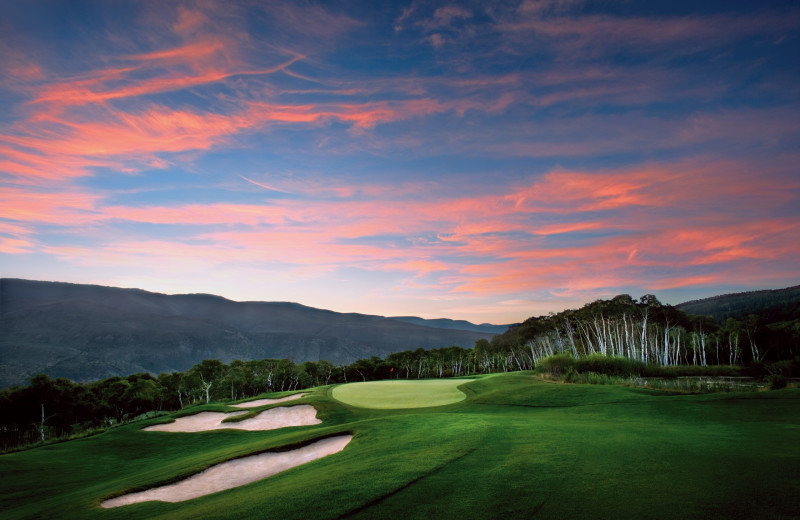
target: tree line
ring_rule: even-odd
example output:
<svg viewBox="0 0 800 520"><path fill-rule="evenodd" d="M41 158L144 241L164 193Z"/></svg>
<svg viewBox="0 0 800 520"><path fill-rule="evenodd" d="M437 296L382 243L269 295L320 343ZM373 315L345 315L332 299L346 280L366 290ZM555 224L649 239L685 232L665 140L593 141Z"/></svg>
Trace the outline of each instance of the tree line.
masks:
<svg viewBox="0 0 800 520"><path fill-rule="evenodd" d="M474 367L468 360L471 350L456 346L447 348L394 353L384 359L375 356L348 364L337 365L325 360L296 363L289 359L236 360L227 365L218 360L205 360L184 372L161 373L156 376L149 373L134 374L124 377L114 377L87 383L77 383L65 378L51 378L43 373L34 376L28 385L0 390L0 435L3 451L27 444L77 435L89 431L106 428L138 418L148 413L176 411L197 404L245 399L265 393L289 391L331 384L405 377L410 378L448 377L470 373Z"/></svg>
<svg viewBox="0 0 800 520"><path fill-rule="evenodd" d="M581 308L529 319L490 340L478 340L472 350L456 346L428 350L420 348L390 354L384 360L375 356L339 366L325 360L296 363L289 359L238 360L225 364L217 360L205 360L186 371L157 374L142 373L85 383L40 374L32 378L29 385L0 390L0 433L3 451L26 444L70 436L123 423L149 413L174 411L196 404L245 399L269 392L291 391L330 384L387 379L437 378L533 369L549 356L568 354L575 358L605 356L627 359L649 366L759 365L800 355L800 320L771 323L754 314L741 321L730 317L722 324L708 317L688 315L648 294L637 301L626 294L608 300L598 300Z"/></svg>
<svg viewBox="0 0 800 520"><path fill-rule="evenodd" d="M800 319L775 322L753 313L743 319L727 318L722 324L707 316L689 315L672 306L662 304L655 296L645 295L637 301L627 295L621 295L609 300L597 300L581 308L541 317L533 317L488 341L479 341L476 345L476 361L480 367L514 366L516 370L531 369L543 358L557 354L570 353L576 358L597 354L627 358L649 365L665 366L754 365L788 359L800 355Z"/></svg>

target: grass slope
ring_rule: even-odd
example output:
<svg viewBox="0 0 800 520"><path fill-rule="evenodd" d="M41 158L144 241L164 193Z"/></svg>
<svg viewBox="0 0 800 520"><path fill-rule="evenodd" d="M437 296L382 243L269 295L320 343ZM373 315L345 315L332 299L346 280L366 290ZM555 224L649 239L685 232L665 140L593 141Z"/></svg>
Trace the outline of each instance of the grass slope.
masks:
<svg viewBox="0 0 800 520"><path fill-rule="evenodd" d="M340 385L334 388L331 395L339 401L356 407L379 409L394 409L428 407L440 406L454 403L464 400L466 396L458 387L469 381L461 379L440 379L436 380L401 380L362 382Z"/></svg>
<svg viewBox="0 0 800 520"><path fill-rule="evenodd" d="M800 390L784 390L754 394L676 395L618 387L550 384L537 381L525 372L482 377L463 386L467 399L447 406L392 410L353 408L333 399L344 387L316 389L303 399L319 408L322 425L264 432L222 431L187 433L142 432L140 428L155 421L124 426L95 437L0 456L0 502L4 519L29 518L293 518L322 519L359 518L797 518L800 502ZM98 507L102 498L171 481L227 459L307 441L341 432L355 434L345 451L246 486L178 504L144 503L108 510Z"/></svg>

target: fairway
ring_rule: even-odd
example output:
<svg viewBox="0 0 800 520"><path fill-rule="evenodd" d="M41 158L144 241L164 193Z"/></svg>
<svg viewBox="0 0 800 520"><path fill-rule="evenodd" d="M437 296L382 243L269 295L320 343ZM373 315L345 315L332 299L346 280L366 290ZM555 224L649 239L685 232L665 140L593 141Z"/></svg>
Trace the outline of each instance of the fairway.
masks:
<svg viewBox="0 0 800 520"><path fill-rule="evenodd" d="M457 379L447 379L443 380L398 380L351 383L337 386L333 389L332 396L337 400L350 405L364 408L387 409L419 408L440 406L455 403L465 399L466 395L456 387L473 380Z"/></svg>
<svg viewBox="0 0 800 520"><path fill-rule="evenodd" d="M304 399L318 411L319 424L262 431L218 430L195 433L152 433L142 429L167 420L163 417L127 424L92 437L0 455L0 499L3 520L36 518L61 519L241 519L320 520L393 518L414 519L667 519L798 519L800 497L800 389L747 393L684 395L617 386L554 384L536 380L531 373L515 372L473 379L360 383L310 389ZM179 483L194 476L227 468L229 460L243 468L257 455L283 456L326 439L352 439L340 451L250 483L176 503L149 500L104 510L103 501ZM210 404L184 410L181 415L230 411L225 404Z"/></svg>

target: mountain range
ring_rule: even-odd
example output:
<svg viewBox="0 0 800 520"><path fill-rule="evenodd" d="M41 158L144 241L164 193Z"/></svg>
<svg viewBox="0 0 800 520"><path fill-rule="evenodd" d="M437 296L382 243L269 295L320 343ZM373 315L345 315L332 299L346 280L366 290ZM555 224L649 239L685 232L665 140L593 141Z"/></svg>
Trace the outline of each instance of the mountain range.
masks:
<svg viewBox="0 0 800 520"><path fill-rule="evenodd" d="M226 363L236 359L289 358L296 362L326 359L338 365L373 356L384 357L393 352L420 348L437 348L457 345L470 349L478 339L488 339L508 326L476 325L468 322L451 320L426 320L414 317L396 318L323 310L288 302L236 302L218 296L203 294L167 295L140 290L88 285L3 278L0 282L0 388L24 383L39 372L55 377L66 377L76 381L86 381L141 372L155 373L187 370L204 359L218 359Z"/></svg>
<svg viewBox="0 0 800 520"><path fill-rule="evenodd" d="M238 359L290 358L295 362L327 360L337 364L348 364L359 359L419 348L431 349L456 345L470 349L478 339L489 339L508 330L511 325L474 324L463 320L427 319L411 316L388 317L323 310L289 302L237 302L209 294L168 295L141 290L77 284L2 278L0 282L0 388L26 383L31 376L41 373L82 382L142 372L156 373L187 370L204 359L218 359L225 363ZM756 313L766 322L800 319L800 285L783 289L730 294L682 303L675 307L687 313L711 316L720 323L729 317L740 319Z"/></svg>

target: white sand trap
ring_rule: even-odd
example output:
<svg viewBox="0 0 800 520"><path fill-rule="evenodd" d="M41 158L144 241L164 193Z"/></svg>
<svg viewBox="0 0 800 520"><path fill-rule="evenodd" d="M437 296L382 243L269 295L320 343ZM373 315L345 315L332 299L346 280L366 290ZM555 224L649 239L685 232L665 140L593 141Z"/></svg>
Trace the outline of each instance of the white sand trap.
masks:
<svg viewBox="0 0 800 520"><path fill-rule="evenodd" d="M286 452L272 452L236 459L213 466L180 482L155 488L141 492L132 493L101 502L102 508L111 508L146 501L180 502L251 483L314 460L342 451L352 438L352 435L342 435L321 440L299 449Z"/></svg>
<svg viewBox="0 0 800 520"><path fill-rule="evenodd" d="M143 429L147 431L182 432L195 432L226 429L232 429L252 431L258 431L269 430L287 427L315 425L322 423L316 416L317 410L312 405L300 405L296 406L273 408L262 412L252 418L236 422L223 423L222 421L229 417L246 414L246 411L226 413L216 412L202 412L194 415L178 418L172 423L155 425Z"/></svg>
<svg viewBox="0 0 800 520"><path fill-rule="evenodd" d="M298 399L308 394L306 393L301 393L288 396L283 398L273 399L262 399L244 402L242 403L230 405L229 406L237 408L252 408L267 405L289 401Z"/></svg>

